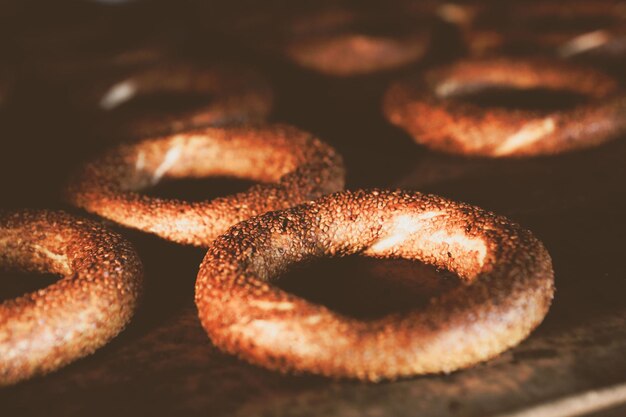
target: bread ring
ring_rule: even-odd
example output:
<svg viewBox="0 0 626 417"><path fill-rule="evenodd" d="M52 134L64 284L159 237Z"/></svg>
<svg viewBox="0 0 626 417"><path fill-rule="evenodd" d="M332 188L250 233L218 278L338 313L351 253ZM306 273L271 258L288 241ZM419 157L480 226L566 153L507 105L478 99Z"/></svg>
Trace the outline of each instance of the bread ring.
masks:
<svg viewBox="0 0 626 417"><path fill-rule="evenodd" d="M431 45L431 22L425 18L432 15L433 8L429 3L420 6L412 6L413 10L405 10L401 7L393 6L381 14L379 7L368 10L367 6L359 10L334 7L321 9L295 20L288 26L283 49L288 59L305 68L333 76L352 76L370 74L399 68L423 60Z"/></svg>
<svg viewBox="0 0 626 417"><path fill-rule="evenodd" d="M458 26L471 56L500 55L505 51L513 52L534 53L541 51L549 54L570 57L589 55L595 58L610 59L623 58L626 41L624 31L626 20L626 3L622 0L574 0L569 2L555 1L529 2L525 1L487 4L483 2L465 2L461 4L445 4L440 6L439 13L448 21Z"/></svg>
<svg viewBox="0 0 626 417"><path fill-rule="evenodd" d="M344 171L342 159L332 148L309 134L287 125L271 125L260 127L208 128L120 146L86 165L68 187L68 199L72 204L124 225L155 234L172 241L204 247L235 223L267 211L285 208L342 189L344 185ZM162 178L203 177L212 175L233 176L263 182L242 193L203 202L187 202L179 200L148 197L135 192L158 183Z"/></svg>
<svg viewBox="0 0 626 417"><path fill-rule="evenodd" d="M265 12L256 14L254 18L227 20L222 30L229 35L236 31L242 42L250 44L261 50L283 57L299 66L315 72L330 76L343 77L363 75L392 70L421 61L430 49L433 42L431 38L434 7L428 2L420 2L416 5L393 4L383 10L379 7L358 3L359 7L343 3L318 1L309 5L298 4L294 7L266 7Z"/></svg>
<svg viewBox="0 0 626 417"><path fill-rule="evenodd" d="M8 385L55 370L77 359L92 353L116 336L126 325L135 311L142 284L143 275L141 262L131 245L120 236L91 221L76 218L62 212L40 211L20 211L0 214L0 266L5 269L55 273L64 276L59 281L43 289L0 304L0 385Z"/></svg>
<svg viewBox="0 0 626 417"><path fill-rule="evenodd" d="M146 137L169 134L210 125L263 121L270 112L273 100L271 88L263 78L253 71L235 66L223 66L200 67L180 63L137 69L124 77L119 77L96 85L81 94L77 98L77 104L89 103L97 105L104 119L102 125L105 130L113 130L111 134L126 137ZM203 95L207 97L207 104L200 105L189 110L171 112L167 114L138 114L131 112L112 113L118 106L135 97L161 94L165 93Z"/></svg>
<svg viewBox="0 0 626 417"><path fill-rule="evenodd" d="M336 76L348 76L373 73L398 68L420 60L426 53L430 42L428 32L423 32L396 37L374 35L365 33L353 32L318 36L295 40L286 45L285 52L288 57L300 66L318 71L325 74Z"/></svg>
<svg viewBox="0 0 626 417"><path fill-rule="evenodd" d="M520 342L540 323L548 311L554 291L551 259L543 245L529 232L505 219L472 206L418 193L383 191L357 191L337 193L287 210L268 213L237 224L213 243L201 264L196 284L196 301L202 325L215 345L250 362L275 370L304 372L374 381L429 373L450 372L489 359ZM342 256L355 253L381 258L416 259L457 273L465 284L431 300L425 309L393 314L374 321L362 321L341 315L272 286L271 281L293 264L324 256Z"/></svg>
<svg viewBox="0 0 626 417"><path fill-rule="evenodd" d="M385 94L384 111L388 120L410 133L416 142L440 151L475 156L499 157L555 154L595 146L615 138L626 132L626 96L622 93L614 79L602 73L572 64L541 60L519 59L485 59L458 62L450 66L431 71L419 80L409 79L394 83ZM493 107L486 110L475 105L458 101L454 98L488 89L508 87L520 90L539 88L570 91L589 97L589 104L578 105L572 109L555 111L515 110Z"/></svg>

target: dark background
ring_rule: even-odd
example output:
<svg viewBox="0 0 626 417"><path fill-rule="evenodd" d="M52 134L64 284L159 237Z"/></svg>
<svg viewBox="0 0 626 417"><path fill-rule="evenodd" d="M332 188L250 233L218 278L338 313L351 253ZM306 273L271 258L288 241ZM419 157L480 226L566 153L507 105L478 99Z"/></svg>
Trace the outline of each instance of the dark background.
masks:
<svg viewBox="0 0 626 417"><path fill-rule="evenodd" d="M383 119L380 98L391 79L461 57L465 52L454 29L432 19L438 42L425 60L400 70L347 78L328 77L298 68L257 46L272 37L253 31L255 42L248 42L238 18L286 14L289 8L278 2L237 2L147 1L109 7L88 1L0 2L0 28L2 57L0 68L13 85L5 105L0 111L0 208L60 208L86 216L61 202L60 191L71 170L92 154L120 140L99 134L100 117L86 106L77 106L71 99L76 91L120 70L106 65L108 55L135 45L152 45L169 51L163 61L184 59L193 62L236 62L256 68L272 83L277 101L270 120L289 123L312 132L341 151L348 166L347 187L401 187L440 194L507 215L532 230L543 240L553 257L557 290L555 301L544 323L525 342L488 363L448 375L419 377L375 385L306 376L285 376L246 364L215 349L200 326L193 301L194 281L204 250L180 246L102 221L131 239L139 251L147 272L143 304L127 330L105 347L59 371L0 391L2 415L82 416L87 415L303 415L369 416L447 415L480 416L495 414L624 381L626 337L625 207L626 137L595 149L560 156L496 161L453 157L426 151ZM317 262L289 274L278 285L342 312L366 319L419 305L430 295L455 284L455 278L419 264L399 261L373 261L357 257ZM164 184L149 193L193 199L209 198L244 189L247 183L226 178ZM4 274L0 296L5 300L53 282L56 277ZM125 112L166 112L194 105L198 98L161 96L131 103ZM483 99L483 104L545 108L550 101L567 108L566 98L544 92L521 99L512 92L504 97ZM624 415L623 407L600 414Z"/></svg>

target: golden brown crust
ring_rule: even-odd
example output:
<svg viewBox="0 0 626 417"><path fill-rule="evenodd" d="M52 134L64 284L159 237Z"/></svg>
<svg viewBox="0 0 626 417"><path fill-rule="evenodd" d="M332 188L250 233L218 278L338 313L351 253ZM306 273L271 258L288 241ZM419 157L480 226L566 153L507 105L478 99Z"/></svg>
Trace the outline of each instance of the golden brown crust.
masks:
<svg viewBox="0 0 626 417"><path fill-rule="evenodd" d="M526 156L558 153L595 146L615 138L626 132L626 96L620 90L616 81L607 75L585 67L548 60L528 59L484 59L460 61L450 66L432 70L419 80L407 79L394 83L385 94L384 111L388 121L408 131L416 142L440 151L469 155L493 157ZM487 109L455 100L455 96L481 90L487 87L508 87L521 90L536 88L571 91L589 98L589 103L577 106L570 110L552 111L511 110L496 107Z"/></svg>
<svg viewBox="0 0 626 417"><path fill-rule="evenodd" d="M77 359L92 353L118 334L128 323L136 308L141 289L143 276L141 263L135 251L127 241L94 222L76 218L61 212L41 211L0 212L0 266L5 269L55 273L63 276L58 282L38 291L0 303L0 385L7 385L55 370Z"/></svg>
<svg viewBox="0 0 626 417"><path fill-rule="evenodd" d="M252 70L232 65L197 66L181 63L169 64L136 69L122 77L118 76L111 80L97 84L77 97L77 102L99 107L105 121L102 126L108 134L126 137L147 137L168 134L205 126L249 122L259 122L265 120L272 108L273 96L271 88L265 79ZM189 110L165 115L149 115L123 114L112 119L107 118L107 114L126 101L138 96L161 94L166 93L197 95L206 95L208 103Z"/></svg>
<svg viewBox="0 0 626 417"><path fill-rule="evenodd" d="M315 373L333 377L346 377L374 381L431 373L450 372L491 358L520 342L540 323L548 311L554 291L551 259L543 245L529 232L505 219L472 206L414 192L374 191L338 192L313 202L285 210L268 213L237 224L213 243L201 265L196 284L196 302L202 324L215 345L250 362L275 370ZM414 259L456 272L466 284L435 298L423 309L394 314L372 321L362 321L347 317L283 291L270 282L293 264L318 257L347 255L353 253L382 258Z"/></svg>
<svg viewBox="0 0 626 417"><path fill-rule="evenodd" d="M342 158L333 148L307 133L287 125L267 125L254 127L208 128L120 146L84 166L68 187L67 198L72 204L127 226L155 234L172 241L204 247L235 223L265 212L285 208L343 189L345 176ZM179 200L149 197L136 192L159 182L162 178L203 177L212 175L233 176L263 182L242 193L203 202L187 202Z"/></svg>

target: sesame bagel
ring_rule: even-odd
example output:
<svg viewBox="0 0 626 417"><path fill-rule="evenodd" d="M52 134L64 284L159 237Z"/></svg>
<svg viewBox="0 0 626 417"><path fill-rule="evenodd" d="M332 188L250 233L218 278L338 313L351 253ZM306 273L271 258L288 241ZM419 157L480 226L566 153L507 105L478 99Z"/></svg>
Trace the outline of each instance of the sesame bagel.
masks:
<svg viewBox="0 0 626 417"><path fill-rule="evenodd" d="M345 377L371 381L458 370L489 359L522 341L542 321L550 306L554 291L551 259L543 245L531 233L506 219L472 206L414 192L373 190L336 193L290 209L268 213L235 225L212 244L200 267L196 284L196 303L202 325L216 346L249 362L279 371L308 372L333 377ZM272 281L294 264L321 257L350 255L356 253L378 258L399 258L417 260L457 273L463 284L430 300L426 307L393 314L371 321L363 321L345 316L286 292L273 285Z"/></svg>
<svg viewBox="0 0 626 417"><path fill-rule="evenodd" d="M93 352L115 337L128 323L136 308L141 289L143 276L141 263L135 251L127 241L94 222L73 217L62 212L40 211L0 212L0 268L10 270L54 273L63 277L49 287L0 303L0 385L7 385L50 372Z"/></svg>
<svg viewBox="0 0 626 417"><path fill-rule="evenodd" d="M460 61L449 66L430 71L423 77L407 79L394 83L387 91L384 100L384 113L389 121L407 131L417 143L439 151L472 156L497 157L519 157L554 154L593 147L618 137L626 132L626 96L612 77L589 68L562 62L527 59L483 59ZM497 88L508 88L521 91L536 89L566 91L583 96L589 100L570 109L533 110L514 109L492 106L486 109L459 99L466 95Z"/></svg>
<svg viewBox="0 0 626 417"><path fill-rule="evenodd" d="M493 56L505 54L526 55L530 53L569 58L589 58L616 63L623 59L626 49L626 33L624 29L626 21L626 3L622 0L577 0L559 1L546 0L539 2L517 1L503 3L497 2L466 1L461 3L444 3L439 8L439 13L449 22L457 27L470 56Z"/></svg>
<svg viewBox="0 0 626 417"><path fill-rule="evenodd" d="M205 126L264 121L271 111L273 100L273 93L267 81L255 72L249 69L231 65L200 66L180 62L139 68L94 84L77 94L75 100L77 105L96 108L101 118L101 122L96 124L109 135L136 138L168 134ZM121 105L131 100L168 94L172 95L206 97L206 103L199 103L182 110L167 112L134 112L121 109Z"/></svg>
<svg viewBox="0 0 626 417"><path fill-rule="evenodd" d="M308 133L286 125L268 125L253 127L208 128L118 146L85 165L72 180L67 190L67 199L72 204L126 226L155 234L171 241L199 246L205 246L235 223L268 211L286 208L342 189L344 185L344 169L341 156L332 148ZM251 179L260 183L241 193L202 202L188 202L180 200L149 197L137 192L155 185L164 178L197 178L211 176L229 176Z"/></svg>
<svg viewBox="0 0 626 417"><path fill-rule="evenodd" d="M285 52L288 58L302 67L318 71L324 74L335 76L348 76L374 73L398 68L420 60L427 52L430 43L429 32L423 31L419 33L393 37L355 32L321 35L295 40L286 45Z"/></svg>

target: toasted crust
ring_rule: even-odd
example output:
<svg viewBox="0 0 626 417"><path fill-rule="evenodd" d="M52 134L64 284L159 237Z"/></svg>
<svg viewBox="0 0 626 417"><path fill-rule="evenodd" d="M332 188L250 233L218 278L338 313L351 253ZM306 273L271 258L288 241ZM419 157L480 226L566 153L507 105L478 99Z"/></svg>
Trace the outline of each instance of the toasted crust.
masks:
<svg viewBox="0 0 626 417"><path fill-rule="evenodd" d="M475 57L482 56L493 56L511 53L539 53L566 58L583 57L618 62L624 58L626 39L626 32L623 27L626 22L626 8L622 0L573 0L566 3L559 1L548 1L536 2L518 1L488 4L472 1L454 5L446 4L440 6L439 12L445 20L457 26L470 55Z"/></svg>
<svg viewBox="0 0 626 417"><path fill-rule="evenodd" d="M626 95L620 90L616 81L607 75L585 67L548 60L516 59L485 59L460 61L450 66L433 70L420 79L408 79L393 83L384 96L384 113L389 121L407 131L417 143L445 152L474 156L497 157L520 157L560 153L595 146L620 136L626 131ZM577 106L570 110L549 111L511 110L495 107L487 109L455 100L456 96L486 87L509 87L517 89L541 88L571 91L589 97L589 103Z"/></svg>
<svg viewBox="0 0 626 417"><path fill-rule="evenodd" d="M107 135L136 138L142 138L175 133L186 130L208 126L216 126L236 123L264 121L270 113L273 105L273 92L267 81L253 70L232 65L195 66L183 63L176 63L135 69L123 75L96 84L76 97L77 104L97 107L103 119L99 126ZM207 97L207 104L201 104L189 110L176 112L166 115L140 115L132 113L123 113L110 117L108 113L127 100L135 97L167 93L185 95L201 95Z"/></svg>
<svg viewBox="0 0 626 417"><path fill-rule="evenodd" d="M344 169L342 159L333 148L307 133L286 125L227 128L208 128L120 146L84 166L68 187L67 198L72 204L127 226L155 234L171 241L199 246L205 246L235 223L268 211L286 208L342 189L344 185ZM204 177L212 175L224 175L247 178L262 182L241 193L204 202L189 202L145 196L136 192L159 182L161 178Z"/></svg>
<svg viewBox="0 0 626 417"><path fill-rule="evenodd" d="M421 60L426 53L430 44L430 35L426 30L420 33L396 37L375 36L362 33L344 33L312 37L292 41L285 47L285 53L289 58L300 66L318 71L325 74L336 76L348 76L374 73L398 68Z"/></svg>
<svg viewBox="0 0 626 417"><path fill-rule="evenodd" d="M61 212L41 211L0 212L0 267L11 269L56 273L62 276L60 280L47 287L0 304L0 385L7 385L55 370L77 359L92 353L118 334L128 323L136 308L142 285L143 274L141 262L132 246L120 236L91 221L76 218Z"/></svg>
<svg viewBox="0 0 626 417"><path fill-rule="evenodd" d="M202 325L216 346L249 362L284 372L308 372L334 377L343 377L374 381L431 373L450 372L491 358L520 342L542 321L550 306L554 291L551 259L543 245L529 232L505 219L472 206L414 192L374 191L337 192L310 203L256 217L236 225L214 242L201 264L196 285L196 302ZM279 289L270 282L293 264L317 257L346 255L355 253L376 257L414 259L456 272L466 284L433 299L425 308L391 315L372 321L362 321L344 316Z"/></svg>

